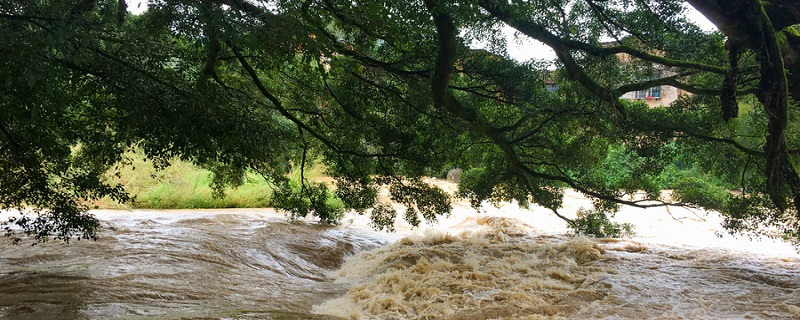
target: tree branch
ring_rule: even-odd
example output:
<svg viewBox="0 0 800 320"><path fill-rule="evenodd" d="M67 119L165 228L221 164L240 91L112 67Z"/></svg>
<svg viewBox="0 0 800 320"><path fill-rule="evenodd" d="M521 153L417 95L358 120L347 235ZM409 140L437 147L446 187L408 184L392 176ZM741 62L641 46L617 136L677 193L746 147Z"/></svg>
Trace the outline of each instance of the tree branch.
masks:
<svg viewBox="0 0 800 320"><path fill-rule="evenodd" d="M243 56L238 48L229 44L230 47L240 63L249 76L261 95L271 102L275 108L281 115L295 124L299 128L310 134L335 152L353 155L361 157L393 157L398 155L375 153L365 153L341 148L306 124L287 110L276 96L275 96L266 88L255 70Z"/></svg>
<svg viewBox="0 0 800 320"><path fill-rule="evenodd" d="M527 36L542 42L555 50L557 54L561 50L568 52L571 50L580 50L592 55L605 57L622 53L626 53L634 57L647 61L671 67L689 68L721 74L727 73L727 68L704 64L696 62L672 59L642 51L626 45L618 44L611 46L601 46L568 39L563 39L555 35L539 24L529 21L519 19L513 16L509 11L504 9L496 2L492 0L481 0L479 3L482 8L486 10L489 14L519 31Z"/></svg>

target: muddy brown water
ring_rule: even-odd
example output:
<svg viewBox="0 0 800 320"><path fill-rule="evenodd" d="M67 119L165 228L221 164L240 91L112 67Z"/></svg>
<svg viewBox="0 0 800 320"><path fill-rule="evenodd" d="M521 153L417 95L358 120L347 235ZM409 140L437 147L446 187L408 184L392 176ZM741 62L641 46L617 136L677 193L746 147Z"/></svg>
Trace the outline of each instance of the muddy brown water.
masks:
<svg viewBox="0 0 800 320"><path fill-rule="evenodd" d="M364 217L355 217L336 227L324 226L308 221L292 222L271 210L96 211L104 226L99 241L51 242L31 247L0 241L0 319L480 319L800 319L800 259L794 251L767 250L785 244L738 242L728 246L702 245L665 242L644 234L632 240L602 240L570 237L563 228L536 212L513 212L517 207L477 213L458 206L454 214L437 225L413 229L401 227L397 233L389 234L372 231ZM687 224L680 223L675 229L685 233Z"/></svg>
<svg viewBox="0 0 800 320"><path fill-rule="evenodd" d="M97 214L105 226L98 241L76 241L66 244L51 242L30 247L12 245L7 241L0 241L0 316L4 319L211 319L223 318L244 319L322 319L326 317L308 313L313 305L342 293L343 288L326 280L326 274L338 267L346 256L386 244L386 240L366 234L302 222L292 223L275 213L227 213L215 211L181 211L177 212L102 212Z"/></svg>

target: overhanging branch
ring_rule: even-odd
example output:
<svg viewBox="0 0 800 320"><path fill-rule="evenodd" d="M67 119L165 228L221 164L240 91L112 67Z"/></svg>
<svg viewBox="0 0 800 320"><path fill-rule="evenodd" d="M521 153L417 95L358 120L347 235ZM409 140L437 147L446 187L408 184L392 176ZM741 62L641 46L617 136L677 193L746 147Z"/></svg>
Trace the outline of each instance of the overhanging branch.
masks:
<svg viewBox="0 0 800 320"><path fill-rule="evenodd" d="M570 39L563 39L549 31L541 25L533 22L516 18L508 11L495 1L491 0L480 0L480 6L494 17L514 28L527 36L537 40L553 48L557 54L559 50L579 50L595 56L600 56L604 57L624 53L643 60L670 67L688 68L722 74L727 73L727 68L704 64L696 62L672 59L639 50L629 46L618 44L610 46L603 46L594 44L590 44Z"/></svg>

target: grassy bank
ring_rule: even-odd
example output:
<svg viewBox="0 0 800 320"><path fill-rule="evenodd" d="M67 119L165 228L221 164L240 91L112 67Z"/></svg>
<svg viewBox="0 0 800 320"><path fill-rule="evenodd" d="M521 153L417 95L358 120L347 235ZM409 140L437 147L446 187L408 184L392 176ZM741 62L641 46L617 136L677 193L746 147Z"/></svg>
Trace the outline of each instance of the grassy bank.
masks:
<svg viewBox="0 0 800 320"><path fill-rule="evenodd" d="M155 170L151 163L134 155L132 163L121 168L118 176L111 173L107 177L111 183L121 183L130 194L135 197L134 201L123 204L117 203L110 199L102 199L92 204L99 208L112 209L139 208L164 209L230 208L246 208L268 207L272 190L270 186L262 177L255 174L248 174L244 184L236 188L226 189L224 198L214 198L210 184L212 177L211 172L189 163L177 160L173 161L171 166L162 170Z"/></svg>

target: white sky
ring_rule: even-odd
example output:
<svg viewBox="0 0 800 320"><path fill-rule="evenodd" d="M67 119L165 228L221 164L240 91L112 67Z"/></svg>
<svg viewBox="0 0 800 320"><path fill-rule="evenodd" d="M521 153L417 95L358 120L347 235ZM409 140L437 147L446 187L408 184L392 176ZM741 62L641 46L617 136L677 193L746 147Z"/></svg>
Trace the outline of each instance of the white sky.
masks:
<svg viewBox="0 0 800 320"><path fill-rule="evenodd" d="M128 11L135 14L138 14L146 10L147 6L147 0L129 0L127 1Z"/></svg>

